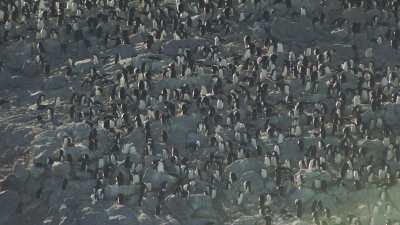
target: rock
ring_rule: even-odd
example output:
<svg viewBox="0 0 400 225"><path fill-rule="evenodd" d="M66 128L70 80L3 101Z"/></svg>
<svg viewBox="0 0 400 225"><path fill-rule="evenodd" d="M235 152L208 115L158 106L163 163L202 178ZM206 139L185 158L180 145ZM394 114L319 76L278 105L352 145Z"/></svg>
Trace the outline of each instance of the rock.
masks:
<svg viewBox="0 0 400 225"><path fill-rule="evenodd" d="M154 87L155 90L160 90L160 91L164 88L171 88L169 89L175 88L179 88L186 84L189 86L200 86L202 85L207 86L209 85L211 81L210 77L206 76L202 76L200 77L188 77L188 78L184 80L178 79L180 80L171 79L163 80L155 84Z"/></svg>
<svg viewBox="0 0 400 225"><path fill-rule="evenodd" d="M33 139L32 132L31 134L32 129L28 128L22 128L13 123L11 123L5 128L1 128L0 131L0 135L2 140L0 140L0 144L3 145L7 146L11 149L15 146L19 146L28 145ZM16 120L18 121L13 121L18 123L22 122L26 122L24 121L20 121L20 119Z"/></svg>
<svg viewBox="0 0 400 225"><path fill-rule="evenodd" d="M61 140L63 139L65 134L67 134L72 137L74 137L74 140L77 142L82 140L86 140L88 137L90 132L90 128L88 124L84 122L79 122L81 123L69 123L65 125L59 127L56 132L57 132L57 137Z"/></svg>
<svg viewBox="0 0 400 225"><path fill-rule="evenodd" d="M190 215L192 215L193 211L188 203L185 199L180 199L178 196L174 195L170 195L165 198L165 204L168 209L173 215L176 218L182 219L189 216Z"/></svg>
<svg viewBox="0 0 400 225"><path fill-rule="evenodd" d="M374 161L379 162L381 162L384 158L386 153L386 148L382 141L378 140L363 140L359 145L361 146L359 147L365 148L366 152L366 158L373 157Z"/></svg>
<svg viewBox="0 0 400 225"><path fill-rule="evenodd" d="M107 215L104 212L100 211L96 211L93 209L89 207L86 207L81 210L82 215L79 219L80 224L95 225L102 225L107 223L108 219Z"/></svg>
<svg viewBox="0 0 400 225"><path fill-rule="evenodd" d="M150 70L156 73L162 72L163 68L167 66L169 63L173 62L172 60L164 55L158 54L154 54L148 53L150 54L143 54L139 55L134 58L135 65L137 68L141 68L142 64L145 63L147 63L146 64Z"/></svg>
<svg viewBox="0 0 400 225"><path fill-rule="evenodd" d="M73 63L74 67L73 66L74 70L79 71L81 73L86 73L90 72L90 69L93 68L92 59L88 58L89 59L80 60Z"/></svg>
<svg viewBox="0 0 400 225"><path fill-rule="evenodd" d="M56 55L59 54L60 48L60 44L58 40L48 39L47 38L44 42L44 46L46 50L47 53L48 51L48 53Z"/></svg>
<svg viewBox="0 0 400 225"><path fill-rule="evenodd" d="M257 217L251 216L241 216L240 218L234 221L232 225L245 225L254 224L258 224L258 220Z"/></svg>
<svg viewBox="0 0 400 225"><path fill-rule="evenodd" d="M315 195L315 191L312 189L305 187L300 188L302 189L297 189L291 194L290 198L294 203L295 199L300 199L304 202L311 202Z"/></svg>
<svg viewBox="0 0 400 225"><path fill-rule="evenodd" d="M68 82L66 78L64 76L60 75L54 75L49 77L45 80L44 89L46 90L50 90L59 89L65 87Z"/></svg>
<svg viewBox="0 0 400 225"><path fill-rule="evenodd" d="M17 162L14 166L13 170L16 177L18 179L22 182L25 182L28 178L30 175L30 171L25 168L21 163Z"/></svg>
<svg viewBox="0 0 400 225"><path fill-rule="evenodd" d="M263 38L267 37L268 33L267 32L267 28L263 23L259 22L255 22L253 28L252 26L252 30L256 38L258 38L265 39Z"/></svg>
<svg viewBox="0 0 400 225"><path fill-rule="evenodd" d="M110 208L106 210L108 218L108 222L104 224L115 225L135 225L139 224L135 214L133 213L131 209L125 206L121 205L114 205L110 207Z"/></svg>
<svg viewBox="0 0 400 225"><path fill-rule="evenodd" d="M278 3L273 5L274 13L275 14L279 16L284 16L288 13L288 9L284 3L282 2Z"/></svg>
<svg viewBox="0 0 400 225"><path fill-rule="evenodd" d="M41 168L39 167L34 166L30 168L30 170L32 177L37 178L41 176L45 171L44 168Z"/></svg>
<svg viewBox="0 0 400 225"><path fill-rule="evenodd" d="M62 216L58 225L64 225L75 224L76 222L76 218L75 218L71 216L69 217L63 216L63 218Z"/></svg>
<svg viewBox="0 0 400 225"><path fill-rule="evenodd" d="M161 184L164 182L167 182L167 189L171 190L175 187L177 179L174 177L168 174L164 173L160 173L155 170L151 168L149 168L145 170L143 177L143 182L146 183L150 183L152 191L158 190L161 188Z"/></svg>
<svg viewBox="0 0 400 225"><path fill-rule="evenodd" d="M309 43L317 39L318 37L317 33L312 31L313 27L312 23L309 19L300 17L298 21L295 22L287 20L288 19L278 18L271 26L271 34L275 37L282 41L291 41L296 40L303 43Z"/></svg>
<svg viewBox="0 0 400 225"><path fill-rule="evenodd" d="M190 206L193 210L197 210L201 208L212 208L212 200L210 197L210 196L202 194L192 194L191 196L190 194L189 202Z"/></svg>
<svg viewBox="0 0 400 225"><path fill-rule="evenodd" d="M192 213L192 218L197 219L205 219L216 222L218 215L216 211L212 208L200 208L196 210L195 210L193 214Z"/></svg>
<svg viewBox="0 0 400 225"><path fill-rule="evenodd" d="M35 136L31 143L31 145L41 145L49 143L54 142L57 137L57 135L56 131L50 130L39 133Z"/></svg>
<svg viewBox="0 0 400 225"><path fill-rule="evenodd" d="M205 46L209 44L209 43L207 40L203 39L186 39L184 40L172 40L167 42L162 50L162 53L167 55L171 57L175 57L178 53L178 49L183 49L181 50L187 49L187 48L192 50L193 52L197 47L201 46Z"/></svg>
<svg viewBox="0 0 400 225"><path fill-rule="evenodd" d="M70 177L69 176L71 169L70 165L68 163L58 162L54 162L52 166L52 172L54 176L64 178Z"/></svg>
<svg viewBox="0 0 400 225"><path fill-rule="evenodd" d="M3 190L10 190L17 191L20 187L21 189L21 183L14 174L12 174L7 176L1 181L0 186L2 191Z"/></svg>
<svg viewBox="0 0 400 225"><path fill-rule="evenodd" d="M181 223L177 220L173 218L169 215L167 215L164 219L163 217L163 221L161 221L158 223L156 224L171 225L181 225ZM150 223L149 225L151 225Z"/></svg>
<svg viewBox="0 0 400 225"><path fill-rule="evenodd" d="M379 66L396 65L396 61L397 63L400 59L400 57L397 53L396 49L393 48L389 46L384 46L376 45L373 50L374 54L374 61L378 67Z"/></svg>
<svg viewBox="0 0 400 225"><path fill-rule="evenodd" d="M69 155L69 154L71 155L73 160L75 161L80 159L83 154L89 154L89 150L88 147L80 143L70 147L66 147L64 148L64 152L65 156Z"/></svg>
<svg viewBox="0 0 400 225"><path fill-rule="evenodd" d="M248 171L244 173L243 173L241 177L240 178L240 184L242 184L246 181L250 181L251 185L252 192L256 192L256 193L265 191L263 180L263 179L259 173L255 171Z"/></svg>
<svg viewBox="0 0 400 225"><path fill-rule="evenodd" d="M300 220L296 220L292 222L291 225L307 225L309 224L304 221Z"/></svg>
<svg viewBox="0 0 400 225"><path fill-rule="evenodd" d="M42 163L42 164L46 163L46 159L51 156L54 156L55 153L57 148L59 147L58 143L56 139L56 133L54 132L43 132L42 134L36 135L29 148L29 150L32 154L33 159L35 164L36 163Z"/></svg>
<svg viewBox="0 0 400 225"><path fill-rule="evenodd" d="M137 217L138 220L140 224L151 224L155 222L148 214L142 212L141 211Z"/></svg>
<svg viewBox="0 0 400 225"><path fill-rule="evenodd" d="M33 196L40 187L40 184L39 179L36 179L35 176L32 175L26 182L25 185L25 191L26 193L31 195Z"/></svg>
<svg viewBox="0 0 400 225"><path fill-rule="evenodd" d="M31 56L33 53L32 49L32 45L23 41L17 41L13 42L9 42L7 46L3 46L5 50L1 52L5 54L6 54L8 63L9 66L15 68L20 68L21 66L21 62L25 61L27 57Z"/></svg>
<svg viewBox="0 0 400 225"><path fill-rule="evenodd" d="M337 1L326 1L326 10L327 8L328 12L333 13L336 15L338 11L342 10L342 6L341 2Z"/></svg>
<svg viewBox="0 0 400 225"><path fill-rule="evenodd" d="M122 194L125 196L129 196L135 193L136 190L134 185L119 185L121 186L115 185L107 185L105 189L105 195L110 198L116 198L118 194Z"/></svg>
<svg viewBox="0 0 400 225"><path fill-rule="evenodd" d="M134 47L130 45L120 45L112 49L111 53L114 54L120 54L120 57L123 58L132 57L136 56L136 51Z"/></svg>
<svg viewBox="0 0 400 225"><path fill-rule="evenodd" d="M361 23L365 23L366 21L366 14L364 10L360 8L351 8L343 11L343 15L342 16L347 19L351 22Z"/></svg>
<svg viewBox="0 0 400 225"><path fill-rule="evenodd" d="M253 158L245 158L247 159L243 159L237 160L230 165L226 167L226 172L231 172L235 173L237 176L241 176L244 173L248 171L260 171L262 166L263 166L263 163Z"/></svg>
<svg viewBox="0 0 400 225"><path fill-rule="evenodd" d="M18 193L14 191L9 190L0 192L0 224L7 224L7 221L16 213L17 209L20 199Z"/></svg>
<svg viewBox="0 0 400 225"><path fill-rule="evenodd" d="M315 190L315 181L318 180L323 181L324 179L327 183L328 187L330 187L330 182L332 182L332 177L328 172L320 170L311 171L305 170L301 170L295 174L296 177L300 176L300 173L303 177L302 189L304 187Z"/></svg>
<svg viewBox="0 0 400 225"><path fill-rule="evenodd" d="M202 219L194 218L190 220L191 221L186 224L195 225L206 225L215 224L215 220L211 219Z"/></svg>
<svg viewBox="0 0 400 225"><path fill-rule="evenodd" d="M317 10L320 9L320 3L318 1L310 0L293 0L291 1L292 5L292 8L300 9L302 7L306 9L307 13L308 14L312 13Z"/></svg>
<svg viewBox="0 0 400 225"><path fill-rule="evenodd" d="M97 129L97 130L98 150L101 152L110 151L108 150L112 147L113 141L113 139L109 131L105 129Z"/></svg>
<svg viewBox="0 0 400 225"><path fill-rule="evenodd" d="M44 165L49 157L53 156L53 152L49 152L51 151L47 149L42 149L42 151L37 151L39 150L35 149L35 153L33 155L33 160L34 164L39 164ZM39 146L35 146L33 147L37 147Z"/></svg>

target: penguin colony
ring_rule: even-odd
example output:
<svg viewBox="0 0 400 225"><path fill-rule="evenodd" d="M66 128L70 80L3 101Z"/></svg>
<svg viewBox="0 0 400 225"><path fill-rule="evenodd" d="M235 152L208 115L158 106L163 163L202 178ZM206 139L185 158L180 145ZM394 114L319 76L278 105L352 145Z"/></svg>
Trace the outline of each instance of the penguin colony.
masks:
<svg viewBox="0 0 400 225"><path fill-rule="evenodd" d="M0 214L0 224L175 224L244 224L311 224L315 225L346 224L400 224L400 211L392 194L397 187L400 176L400 132L397 112L400 108L399 81L399 16L400 0L193 0L172 2L164 0L2 0L0 4L0 74L16 73L25 79L53 81L57 88L47 88L30 94L31 106L25 108L40 131L25 152L29 156L24 165L17 163L13 172L1 182L0 203L13 209L6 215ZM24 60L14 65L8 52L15 42L21 48L30 46ZM8 110L16 103L5 97L0 97L1 110ZM96 218L89 218L88 210L97 210ZM359 206L350 200L362 195ZM69 86L67 92L55 92Z"/></svg>

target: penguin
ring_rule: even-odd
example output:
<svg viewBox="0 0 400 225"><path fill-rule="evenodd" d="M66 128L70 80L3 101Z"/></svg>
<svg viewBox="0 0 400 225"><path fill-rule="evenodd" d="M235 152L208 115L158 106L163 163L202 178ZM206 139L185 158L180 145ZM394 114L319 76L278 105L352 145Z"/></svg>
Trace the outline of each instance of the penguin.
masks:
<svg viewBox="0 0 400 225"><path fill-rule="evenodd" d="M300 126L301 125L297 125L295 128L295 133L293 134L297 137L301 137L302 135L302 130Z"/></svg>
<svg viewBox="0 0 400 225"><path fill-rule="evenodd" d="M245 192L246 193L250 193L252 191L251 186L251 182L249 181L245 181L243 184Z"/></svg>
<svg viewBox="0 0 400 225"><path fill-rule="evenodd" d="M244 194L243 193L239 191L237 199L237 205L241 206L243 203L244 198Z"/></svg>
<svg viewBox="0 0 400 225"><path fill-rule="evenodd" d="M157 172L162 173L164 173L165 172L164 163L162 160L160 160L157 165Z"/></svg>
<svg viewBox="0 0 400 225"><path fill-rule="evenodd" d="M217 106L216 107L218 111L222 111L224 107L224 103L223 103L222 99L218 99L217 102Z"/></svg>
<svg viewBox="0 0 400 225"><path fill-rule="evenodd" d="M268 177L268 173L266 169L264 168L262 168L261 171L261 176L264 180L265 179Z"/></svg>
<svg viewBox="0 0 400 225"><path fill-rule="evenodd" d="M303 205L301 200L300 199L296 199L295 201L296 213L296 217L298 218L302 218L303 214Z"/></svg>
<svg viewBox="0 0 400 225"><path fill-rule="evenodd" d="M215 199L217 196L217 192L216 188L212 187L211 190L211 199Z"/></svg>
<svg viewBox="0 0 400 225"><path fill-rule="evenodd" d="M119 193L117 196L117 200L116 201L118 205L123 205L124 203L124 197L122 193Z"/></svg>
<svg viewBox="0 0 400 225"><path fill-rule="evenodd" d="M66 190L68 184L68 180L65 178L64 177L62 184L62 190Z"/></svg>

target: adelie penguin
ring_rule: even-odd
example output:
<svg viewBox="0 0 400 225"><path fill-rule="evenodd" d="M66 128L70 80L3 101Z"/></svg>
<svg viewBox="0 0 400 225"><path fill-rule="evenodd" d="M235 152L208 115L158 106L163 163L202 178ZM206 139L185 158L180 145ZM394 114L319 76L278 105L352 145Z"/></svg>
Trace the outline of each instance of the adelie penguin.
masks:
<svg viewBox="0 0 400 225"><path fill-rule="evenodd" d="M300 199L296 199L295 201L296 213L296 217L298 218L302 218L303 214L303 204L301 200Z"/></svg>

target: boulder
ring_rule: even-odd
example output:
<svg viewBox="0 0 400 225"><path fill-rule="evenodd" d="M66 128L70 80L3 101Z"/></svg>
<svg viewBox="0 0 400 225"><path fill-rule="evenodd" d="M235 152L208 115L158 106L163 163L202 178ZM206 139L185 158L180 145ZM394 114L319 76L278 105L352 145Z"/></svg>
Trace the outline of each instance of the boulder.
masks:
<svg viewBox="0 0 400 225"><path fill-rule="evenodd" d="M381 66L394 65L400 60L400 57L395 49L389 46L386 46L376 45L373 50L374 54L374 61L377 66Z"/></svg>
<svg viewBox="0 0 400 225"><path fill-rule="evenodd" d="M121 58L133 57L136 56L136 51L134 47L130 45L120 45L112 49L111 53L114 54L119 54Z"/></svg>
<svg viewBox="0 0 400 225"><path fill-rule="evenodd" d="M286 19L280 18L273 22L271 26L271 34L275 37L282 41L293 41L295 40L304 43L309 43L316 40L318 37L317 33L313 31L313 26L310 20L306 18L300 17L298 21L291 21Z"/></svg>
<svg viewBox="0 0 400 225"><path fill-rule="evenodd" d="M286 6L283 2L279 2L281 3L277 3L272 6L273 10L274 10L274 14L280 17L283 17L288 14L289 9Z"/></svg>
<svg viewBox="0 0 400 225"><path fill-rule="evenodd" d="M260 171L263 166L263 163L253 158L243 159L237 160L230 165L225 168L226 172L232 172L234 173L238 176L242 176L242 174L248 171Z"/></svg>
<svg viewBox="0 0 400 225"><path fill-rule="evenodd" d="M347 19L351 22L360 23L365 23L366 21L367 16L364 10L365 9L357 8L351 8L343 11L343 15L342 13L343 18Z"/></svg>
<svg viewBox="0 0 400 225"><path fill-rule="evenodd" d="M47 146L40 146L36 145L32 147L33 151L33 162L36 163L41 164L45 164L48 157L52 157L55 156L55 150L53 150Z"/></svg>
<svg viewBox="0 0 400 225"><path fill-rule="evenodd" d="M81 210L81 214L82 214L79 219L80 224L84 224L99 225L107 224L108 219L107 215L103 212L101 211L97 211L89 207L86 207Z"/></svg>
<svg viewBox="0 0 400 225"><path fill-rule="evenodd" d="M243 173L241 177L240 178L240 184L242 184L246 181L250 181L251 185L252 192L256 192L256 193L265 191L263 179L259 173L255 171L248 171L244 173Z"/></svg>
<svg viewBox="0 0 400 225"><path fill-rule="evenodd" d="M78 71L83 74L83 73L87 73L91 71L89 70L94 66L92 62L92 59L88 58L89 59L80 60L73 63L74 67L72 68L77 71Z"/></svg>
<svg viewBox="0 0 400 225"><path fill-rule="evenodd" d="M122 194L125 196L129 196L135 193L136 190L134 185L107 185L105 189L105 193L106 197L108 197L112 199L116 198L119 195L117 194Z"/></svg>
<svg viewBox="0 0 400 225"><path fill-rule="evenodd" d="M167 189L171 190L175 187L177 180L176 178L168 174L164 173L157 172L157 171L151 168L149 168L145 170L143 177L143 182L146 183L150 183L152 191L160 189L163 182L167 182Z"/></svg>
<svg viewBox="0 0 400 225"><path fill-rule="evenodd" d="M177 219L173 218L169 215L167 215L167 217L166 215L164 219L163 217L163 220L159 222L158 221L156 222L157 224L170 225L181 225L181 224ZM149 225L151 225L150 223Z"/></svg>
<svg viewBox="0 0 400 225"><path fill-rule="evenodd" d="M319 9L320 9L320 3L318 1L310 0L291 0L292 6L292 8L300 9L302 7L306 9L307 13L308 14L309 14Z"/></svg>
<svg viewBox="0 0 400 225"><path fill-rule="evenodd" d="M292 222L291 225L308 225L308 223L302 220L296 220Z"/></svg>
<svg viewBox="0 0 400 225"><path fill-rule="evenodd" d="M65 147L64 149L64 153L66 156L70 154L71 155L73 160L79 160L83 154L89 154L89 150L87 146L80 143L76 145L71 147Z"/></svg>
<svg viewBox="0 0 400 225"><path fill-rule="evenodd" d="M137 216L137 218L140 224L147 225L147 224L151 225L149 224L154 224L155 221L147 214L143 212L139 212Z"/></svg>
<svg viewBox="0 0 400 225"><path fill-rule="evenodd" d="M191 196L190 194L189 202L190 206L193 210L197 210L201 208L212 208L212 200L210 197L210 196L202 194L192 194Z"/></svg>
<svg viewBox="0 0 400 225"><path fill-rule="evenodd" d="M31 153L35 163L45 163L47 158L47 157L54 156L55 153L57 149L60 145L56 138L56 134L54 131L50 132L48 131L43 132L43 133L36 135L29 148L28 148Z"/></svg>
<svg viewBox="0 0 400 225"><path fill-rule="evenodd" d="M50 39L46 39L44 42L44 46L47 53L56 55L59 54L60 48L60 42L58 40Z"/></svg>
<svg viewBox="0 0 400 225"><path fill-rule="evenodd" d="M54 162L52 166L52 174L57 177L66 178L69 176L71 169L69 163L59 162Z"/></svg>
<svg viewBox="0 0 400 225"><path fill-rule="evenodd" d="M192 215L192 218L197 219L205 219L210 220L216 222L218 217L218 213L212 208L200 208L196 210L195 210Z"/></svg>
<svg viewBox="0 0 400 225"><path fill-rule="evenodd" d="M52 130L47 130L49 131L44 131L36 135L35 136L31 143L31 145L41 145L46 144L52 142L54 142L57 136L57 134L56 132Z"/></svg>
<svg viewBox="0 0 400 225"><path fill-rule="evenodd" d="M261 219L254 216L241 216L241 217L235 220L232 225L245 225L254 224L258 224L258 221Z"/></svg>
<svg viewBox="0 0 400 225"><path fill-rule="evenodd" d="M139 224L139 223L136 216L132 211L132 209L122 205L114 205L107 209L106 211L108 218L108 222L105 224L114 225L135 225Z"/></svg>
<svg viewBox="0 0 400 225"><path fill-rule="evenodd" d="M58 75L53 75L44 80L44 89L47 90L51 90L63 88L67 85L68 81L65 77L66 76Z"/></svg>
<svg viewBox="0 0 400 225"><path fill-rule="evenodd" d="M193 211L188 203L185 199L181 199L177 196L173 194L171 194L165 198L165 204L168 209L173 215L176 219L177 218L187 217L193 213Z"/></svg>
<svg viewBox="0 0 400 225"><path fill-rule="evenodd" d="M263 38L267 37L268 33L268 28L263 23L259 22L255 22L253 27L252 28L253 33L256 38L265 39Z"/></svg>
<svg viewBox="0 0 400 225"><path fill-rule="evenodd" d="M209 44L209 43L207 40L203 39L195 39L191 38L193 39L177 40L172 40L167 42L162 50L162 53L167 55L171 57L174 57L178 55L178 50L180 49L184 50L185 49L191 49L193 52L197 47L201 46L205 46Z"/></svg>
<svg viewBox="0 0 400 225"><path fill-rule="evenodd" d="M303 177L303 180L302 187L314 190L316 189L315 186L315 181L318 180L323 181L323 180L327 182L329 188L330 181L331 183L332 181L332 177L327 171L319 170L312 171L306 170L301 170L295 174L296 177L300 176L300 173Z"/></svg>
<svg viewBox="0 0 400 225"><path fill-rule="evenodd" d="M81 123L69 123L65 125L59 127L56 132L57 136L61 141L66 134L69 136L74 137L74 140L77 141L83 140L87 140L88 137L90 132L90 128L88 124L84 122L79 122Z"/></svg>
<svg viewBox="0 0 400 225"><path fill-rule="evenodd" d="M150 70L156 73L162 72L163 68L167 66L169 63L173 62L172 59L169 58L164 55L158 54L153 54L149 53L147 54L141 54L135 57L134 59L135 65L137 68L141 68L142 64L145 63L147 63L146 64Z"/></svg>

